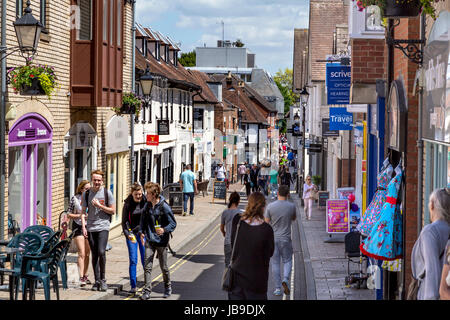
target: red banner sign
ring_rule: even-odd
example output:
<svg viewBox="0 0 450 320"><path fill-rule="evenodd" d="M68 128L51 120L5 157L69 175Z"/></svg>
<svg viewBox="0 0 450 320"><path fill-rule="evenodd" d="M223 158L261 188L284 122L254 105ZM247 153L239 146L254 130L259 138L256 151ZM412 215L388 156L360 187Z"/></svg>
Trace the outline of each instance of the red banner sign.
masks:
<svg viewBox="0 0 450 320"><path fill-rule="evenodd" d="M159 135L147 135L146 144L146 145L153 146L158 146L159 144Z"/></svg>

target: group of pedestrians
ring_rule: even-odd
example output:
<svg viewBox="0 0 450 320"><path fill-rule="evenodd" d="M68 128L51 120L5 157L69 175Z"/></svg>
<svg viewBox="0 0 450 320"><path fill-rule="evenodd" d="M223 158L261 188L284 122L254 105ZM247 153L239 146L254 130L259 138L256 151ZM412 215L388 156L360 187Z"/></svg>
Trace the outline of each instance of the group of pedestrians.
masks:
<svg viewBox="0 0 450 320"><path fill-rule="evenodd" d="M172 291L167 256L169 241L171 234L175 229L177 224L171 208L161 193L161 188L158 183L148 182L143 187L138 183L134 183L131 187L130 193L124 202L122 213L122 227L126 240L129 256L129 272L131 288L130 294L135 295L137 290L136 270L139 256L144 270L144 289L140 299L145 300L150 299L152 288L151 277L153 262L156 252L159 259L159 264L162 272L165 287L164 298L170 297ZM75 194L71 200L68 211L69 217L73 219L72 231L74 232L74 239L78 249L78 266L80 277L80 287L92 283L88 278L89 255L91 254L95 280L91 290L98 291L106 291L108 287L106 281L106 249L112 215L116 213L115 200L111 192L103 186L104 173L100 170L96 170L91 173L91 182L84 180L78 186Z"/></svg>
<svg viewBox="0 0 450 320"><path fill-rule="evenodd" d="M273 200L276 198L277 190L280 185L285 185L290 188L291 183L295 182L293 175L289 172L289 167L284 165L280 166L279 170L272 169L259 165L254 164L250 166L245 163L240 166L238 170L239 173L243 172L241 176L241 184L245 185L247 198L253 192L259 191L265 195L269 195L269 189Z"/></svg>
<svg viewBox="0 0 450 320"><path fill-rule="evenodd" d="M291 234L291 224L296 218L296 206L288 200L290 192L289 187L281 184L277 192L278 200L267 205L265 194L258 191L251 193L248 197L248 202L244 211L239 209L240 197L236 191L230 195L228 208L222 213L220 229L225 238L224 243L225 267L231 266L233 274L233 282L227 296L231 300L267 300L267 296L269 276L269 266L271 265L275 290L273 294L277 296L281 295L283 290L286 295L290 295L290 277L292 266L292 258L293 252Z"/></svg>

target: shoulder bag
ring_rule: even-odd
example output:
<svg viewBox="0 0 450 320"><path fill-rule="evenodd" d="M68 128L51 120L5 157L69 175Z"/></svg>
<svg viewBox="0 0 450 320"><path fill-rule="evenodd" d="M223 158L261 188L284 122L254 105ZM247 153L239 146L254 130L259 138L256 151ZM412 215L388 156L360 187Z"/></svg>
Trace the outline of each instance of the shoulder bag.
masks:
<svg viewBox="0 0 450 320"><path fill-rule="evenodd" d="M407 296L406 299L409 300L417 300L417 297L420 284L419 279L415 279L412 275L411 277L411 282L408 288ZM439 259L440 260L442 259L444 252L445 254L445 248L444 251L440 254ZM425 279L425 272L419 277L421 281L424 277Z"/></svg>
<svg viewBox="0 0 450 320"><path fill-rule="evenodd" d="M233 245L230 262L226 269L225 270L222 279L222 290L227 291L229 291L228 292L232 290L233 282L233 271L231 267L234 255L235 248L236 246L236 242L238 235L239 229L241 222L240 220L237 227L237 229L236 234Z"/></svg>

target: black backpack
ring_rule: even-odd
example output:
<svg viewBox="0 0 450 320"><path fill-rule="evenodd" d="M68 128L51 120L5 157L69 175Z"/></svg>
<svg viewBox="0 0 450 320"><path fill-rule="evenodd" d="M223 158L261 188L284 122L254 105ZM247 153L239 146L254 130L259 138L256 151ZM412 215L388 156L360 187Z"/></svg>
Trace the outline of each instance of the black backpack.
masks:
<svg viewBox="0 0 450 320"><path fill-rule="evenodd" d="M109 199L107 190L104 186L104 190L105 206L109 207ZM88 207L89 202L88 197L89 199L89 191L91 190L87 190L86 192L85 190L85 201ZM108 214L110 223L112 220L112 215Z"/></svg>

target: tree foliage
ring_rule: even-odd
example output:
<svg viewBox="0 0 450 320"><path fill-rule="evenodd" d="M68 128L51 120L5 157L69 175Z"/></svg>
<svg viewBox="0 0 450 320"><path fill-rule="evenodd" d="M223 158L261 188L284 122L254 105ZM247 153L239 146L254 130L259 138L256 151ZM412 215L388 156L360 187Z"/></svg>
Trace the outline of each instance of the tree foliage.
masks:
<svg viewBox="0 0 450 320"><path fill-rule="evenodd" d="M240 40L242 39L237 39L236 42L233 43L234 46L240 48L245 46L245 44Z"/></svg>
<svg viewBox="0 0 450 320"><path fill-rule="evenodd" d="M294 105L299 95L293 93L292 89L293 87L293 70L288 68L283 71L281 69L274 75L274 80L283 96L284 100L284 112L285 114L289 111L291 106ZM286 122L282 121L281 130L284 134L286 131Z"/></svg>
<svg viewBox="0 0 450 320"><path fill-rule="evenodd" d="M195 67L196 65L196 53L194 49L193 51L185 53L182 53L180 59L179 57L179 61L183 67Z"/></svg>

